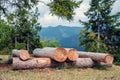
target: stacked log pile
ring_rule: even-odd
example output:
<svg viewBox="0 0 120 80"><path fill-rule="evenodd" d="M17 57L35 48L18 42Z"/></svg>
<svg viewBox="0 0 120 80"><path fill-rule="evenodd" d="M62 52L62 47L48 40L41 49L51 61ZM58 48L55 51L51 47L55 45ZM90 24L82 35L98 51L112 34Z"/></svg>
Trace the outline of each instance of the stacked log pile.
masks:
<svg viewBox="0 0 120 80"><path fill-rule="evenodd" d="M13 49L12 54L9 58L9 61L12 62L12 68L15 69L25 69L38 68L51 67L55 67L63 65L66 66L70 66L75 65L76 67L85 68L90 68L94 66L95 65L104 65L110 67L111 67L114 59L112 55L111 54L99 53L87 52L77 51L76 49L70 48L55 48L48 47L41 49L42 48L38 48L34 49L32 56L31 56L27 50L14 50Z"/></svg>

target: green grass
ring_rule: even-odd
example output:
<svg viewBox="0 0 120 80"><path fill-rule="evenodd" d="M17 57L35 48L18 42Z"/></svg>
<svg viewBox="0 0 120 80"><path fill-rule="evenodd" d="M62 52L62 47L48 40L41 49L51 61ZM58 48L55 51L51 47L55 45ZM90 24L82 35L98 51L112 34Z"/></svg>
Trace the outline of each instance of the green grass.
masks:
<svg viewBox="0 0 120 80"><path fill-rule="evenodd" d="M7 61L9 56L10 55L0 55L0 58L4 60L2 61Z"/></svg>
<svg viewBox="0 0 120 80"><path fill-rule="evenodd" d="M25 70L21 70L15 71L11 69L11 65L9 68L1 69L0 70L0 77L4 80L120 80L120 67L118 66L113 65L113 67L101 70L100 69L92 68L83 69L79 68L63 69L59 69L61 70L57 69L46 68L44 69L37 69Z"/></svg>

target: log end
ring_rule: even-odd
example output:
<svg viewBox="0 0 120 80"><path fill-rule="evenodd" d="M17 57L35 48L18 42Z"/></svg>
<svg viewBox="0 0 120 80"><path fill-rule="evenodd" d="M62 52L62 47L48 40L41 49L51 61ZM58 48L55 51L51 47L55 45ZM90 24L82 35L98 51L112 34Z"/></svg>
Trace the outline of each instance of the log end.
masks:
<svg viewBox="0 0 120 80"><path fill-rule="evenodd" d="M106 54L104 61L106 62L104 63L112 64L114 60L114 59L113 55L109 54L107 56Z"/></svg>
<svg viewBox="0 0 120 80"><path fill-rule="evenodd" d="M25 60L27 60L31 58L29 52L26 50L21 50L20 53L20 59Z"/></svg>
<svg viewBox="0 0 120 80"><path fill-rule="evenodd" d="M70 49L67 54L68 59L72 61L76 61L78 59L79 55L76 49Z"/></svg>
<svg viewBox="0 0 120 80"><path fill-rule="evenodd" d="M54 59L59 62L64 62L67 58L67 51L63 48L57 48L54 53Z"/></svg>

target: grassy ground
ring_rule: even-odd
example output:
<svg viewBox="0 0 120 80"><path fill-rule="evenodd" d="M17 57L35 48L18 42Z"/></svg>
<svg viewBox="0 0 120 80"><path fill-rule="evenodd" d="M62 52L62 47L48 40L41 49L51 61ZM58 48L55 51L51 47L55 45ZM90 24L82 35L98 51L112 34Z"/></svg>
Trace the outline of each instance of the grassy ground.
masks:
<svg viewBox="0 0 120 80"><path fill-rule="evenodd" d="M113 67L105 69L103 68L91 68L83 69L79 68L63 69L50 69L52 68L39 69L23 70L18 70L16 71L12 70L12 69L10 65L9 66L3 65L1 67L1 63L0 65L0 78L2 78L4 80L120 80L120 67L118 66L113 65ZM4 56L5 60L7 60L7 56ZM0 56L3 58L1 55Z"/></svg>

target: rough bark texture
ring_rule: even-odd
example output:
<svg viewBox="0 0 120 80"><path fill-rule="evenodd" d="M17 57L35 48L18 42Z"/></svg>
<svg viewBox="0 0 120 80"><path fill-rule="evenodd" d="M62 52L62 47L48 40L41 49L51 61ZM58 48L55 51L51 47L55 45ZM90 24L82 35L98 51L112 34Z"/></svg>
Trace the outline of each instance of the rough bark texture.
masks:
<svg viewBox="0 0 120 80"><path fill-rule="evenodd" d="M49 57L53 59L58 62L64 62L67 58L67 51L63 48L55 48L45 47L47 48L39 49L41 48L37 48L33 51L33 55L37 57Z"/></svg>
<svg viewBox="0 0 120 80"><path fill-rule="evenodd" d="M70 48L72 49L66 48L65 48L67 51L67 56L70 61L76 61L78 59L79 55L76 49Z"/></svg>
<svg viewBox="0 0 120 80"><path fill-rule="evenodd" d="M29 60L25 61L23 61L17 57L18 58L13 58L13 62L12 67L14 69L25 69L38 68L47 67L51 66L51 59L49 58L33 58Z"/></svg>
<svg viewBox="0 0 120 80"><path fill-rule="evenodd" d="M97 66L103 66L108 67L112 67L113 64L109 63L99 62L94 62L94 65Z"/></svg>
<svg viewBox="0 0 120 80"><path fill-rule="evenodd" d="M80 51L78 52L79 56L79 57L86 58L90 58L96 61L100 62L109 63L107 64L112 64L114 59L112 55L110 54L98 53L88 52L84 52Z"/></svg>
<svg viewBox="0 0 120 80"><path fill-rule="evenodd" d="M12 50L12 53L13 57L18 57L22 60L27 60L31 58L29 52L26 50L14 50L16 49Z"/></svg>
<svg viewBox="0 0 120 80"><path fill-rule="evenodd" d="M93 66L94 65L94 61L90 58L78 58L75 63L76 66L82 68L89 68Z"/></svg>

